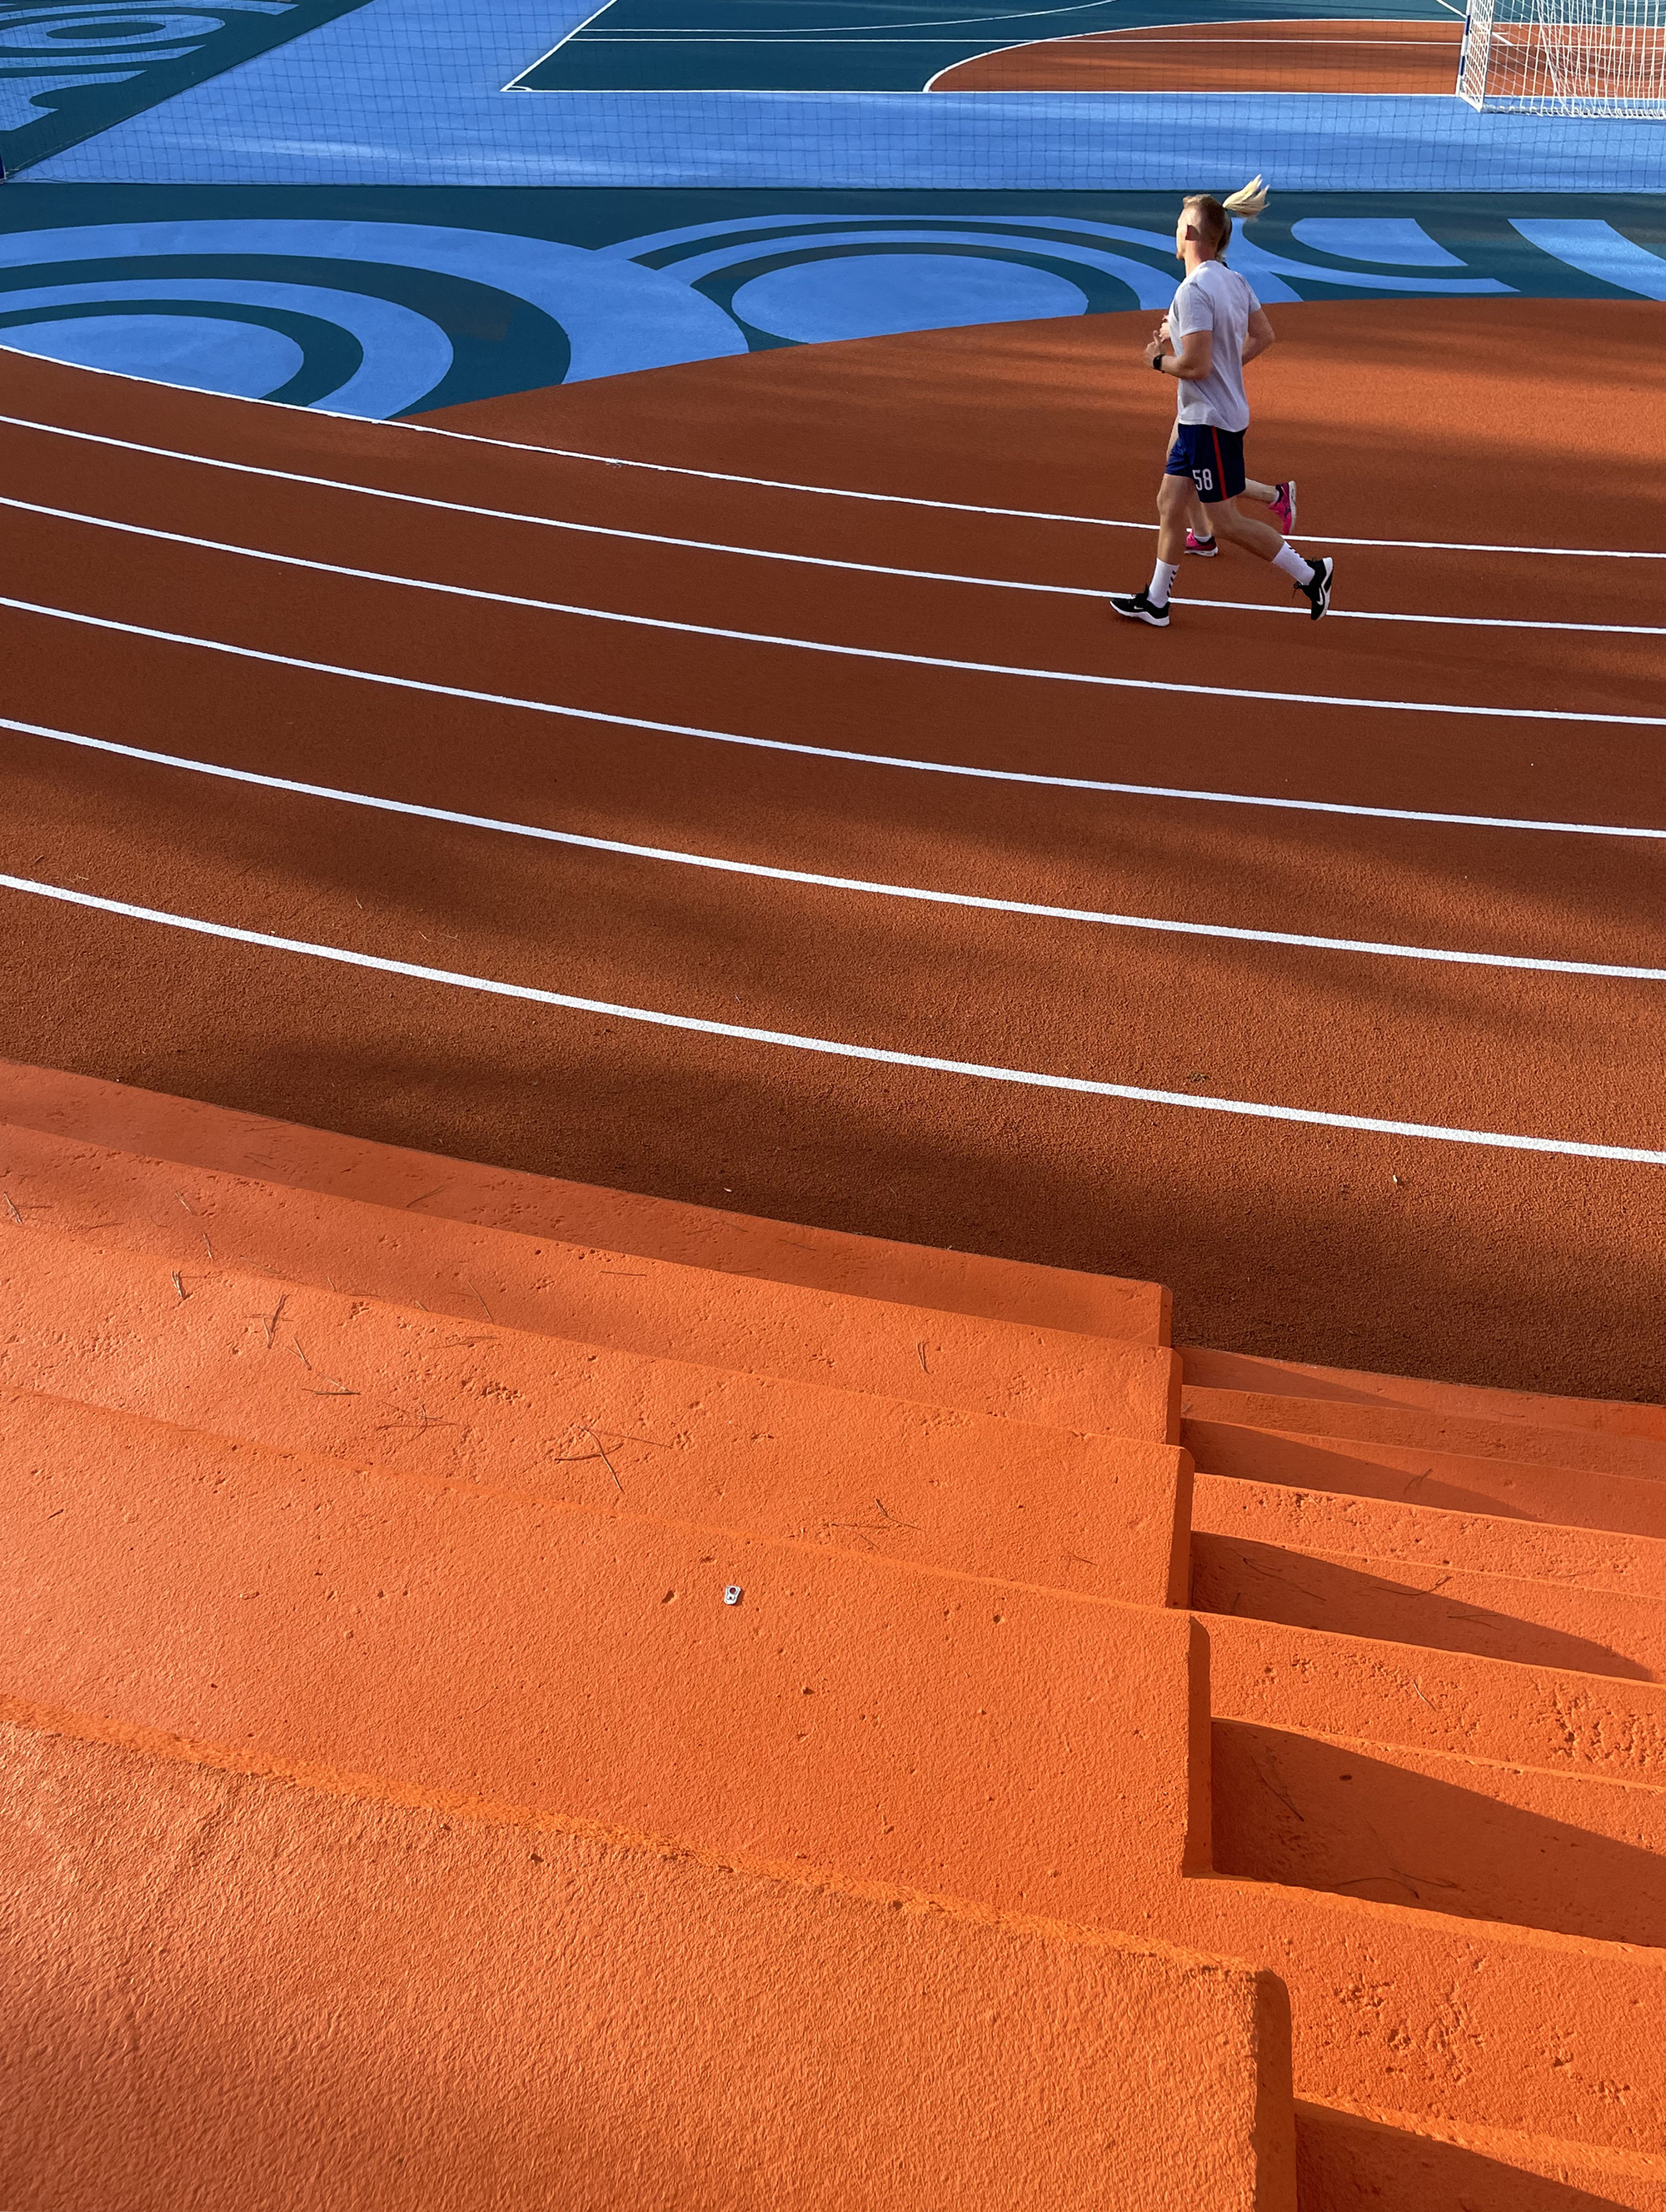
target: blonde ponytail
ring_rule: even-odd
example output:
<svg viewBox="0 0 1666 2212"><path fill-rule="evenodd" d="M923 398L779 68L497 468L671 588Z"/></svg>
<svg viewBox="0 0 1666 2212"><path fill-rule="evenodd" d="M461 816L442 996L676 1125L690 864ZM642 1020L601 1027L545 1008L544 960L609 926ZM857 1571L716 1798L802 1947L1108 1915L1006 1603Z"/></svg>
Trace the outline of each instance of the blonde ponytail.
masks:
<svg viewBox="0 0 1666 2212"><path fill-rule="evenodd" d="M1264 211L1270 196L1259 173L1245 185L1225 198L1222 204L1226 210L1244 219L1252 218Z"/></svg>
<svg viewBox="0 0 1666 2212"><path fill-rule="evenodd" d="M1188 195L1183 204L1184 210L1196 215L1200 229L1216 260L1224 262L1232 233L1232 216L1236 213L1248 221L1263 211L1270 196L1259 173L1252 180L1222 201L1201 193Z"/></svg>

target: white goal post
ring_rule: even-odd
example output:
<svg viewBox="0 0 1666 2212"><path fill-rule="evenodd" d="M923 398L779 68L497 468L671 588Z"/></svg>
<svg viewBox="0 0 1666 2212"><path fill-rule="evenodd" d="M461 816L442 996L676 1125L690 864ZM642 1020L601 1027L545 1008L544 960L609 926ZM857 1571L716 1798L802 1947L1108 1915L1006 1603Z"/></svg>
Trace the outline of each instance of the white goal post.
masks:
<svg viewBox="0 0 1666 2212"><path fill-rule="evenodd" d="M1666 0L1469 0L1457 88L1462 98L1477 110L1666 120Z"/></svg>

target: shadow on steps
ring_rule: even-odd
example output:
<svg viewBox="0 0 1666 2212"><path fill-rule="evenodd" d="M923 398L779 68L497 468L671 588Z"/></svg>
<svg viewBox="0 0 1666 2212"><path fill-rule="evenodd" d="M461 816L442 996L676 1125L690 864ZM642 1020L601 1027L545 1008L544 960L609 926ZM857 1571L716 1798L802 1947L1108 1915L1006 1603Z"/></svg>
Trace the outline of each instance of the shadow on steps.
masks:
<svg viewBox="0 0 1666 2212"><path fill-rule="evenodd" d="M1302 2212L1365 2212L1365 2208L1419 2207L1425 2212L1616 2212L1616 2208L1656 2205L1663 2177L1651 2171L1657 2163L1526 2137L1518 2140L1525 2154L1541 2154L1538 2162L1562 2167L1562 2173L1530 2171L1510 2160L1341 2111L1297 2102L1298 2187Z"/></svg>
<svg viewBox="0 0 1666 2212"><path fill-rule="evenodd" d="M1658 1849L1666 1823L1666 1793L1577 1778L1499 1768L1409 1751L1377 1758L1365 1747L1238 1723L1216 1721L1213 1729L1213 1847L1216 1872L1590 1939L1666 1948L1666 1858Z"/></svg>
<svg viewBox="0 0 1666 2212"><path fill-rule="evenodd" d="M1205 1419L1183 1421L1181 1440L1201 1469L1231 1478L1508 1518L1534 1520L1651 1537L1666 1537L1666 1483L1641 1477L1559 1468L1432 1449L1345 1438L1316 1438Z"/></svg>
<svg viewBox="0 0 1666 2212"><path fill-rule="evenodd" d="M1634 1680L1658 1680L1657 1671L1601 1642L1457 1599L1441 1588L1420 1587L1413 1569L1403 1582L1366 1571L1332 1557L1292 1552L1274 1545L1193 1533L1192 1606L1200 1613L1250 1616L1295 1626ZM1547 1586L1500 1576L1485 1578L1525 1598ZM1456 1580L1456 1576L1438 1575L1437 1582Z"/></svg>

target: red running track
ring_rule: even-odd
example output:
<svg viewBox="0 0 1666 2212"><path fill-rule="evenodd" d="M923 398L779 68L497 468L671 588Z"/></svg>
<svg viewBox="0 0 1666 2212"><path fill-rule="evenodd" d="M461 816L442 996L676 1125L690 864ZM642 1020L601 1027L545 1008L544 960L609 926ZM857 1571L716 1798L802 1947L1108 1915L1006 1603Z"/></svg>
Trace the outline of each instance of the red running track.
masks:
<svg viewBox="0 0 1666 2212"><path fill-rule="evenodd" d="M1251 562L1193 563L1170 632L1130 631L1092 595L1148 574L1150 532L761 488L207 398L6 356L0 413L89 436L0 422L14 580L3 608L9 718L169 757L142 761L7 731L0 870L22 882L325 948L707 1024L677 1030L177 929L15 889L0 892L12 957L0 1051L429 1148L747 1211L1173 1282L1183 1341L1590 1395L1661 1396L1661 1164L1250 1116L1244 1105L1658 1153L1666 979L1547 971L1541 961L1666 971L1666 842L1400 818L1409 812L1666 829L1660 562L1449 549L1453 544L1641 550L1663 542L1639 439L1664 444L1660 307L1599 310L1608 375L1593 406L1588 302L1311 305L1278 312L1284 343L1257 369L1252 467L1299 478L1304 540L1338 556L1338 616L1316 629ZM1000 328L768 354L453 410L447 428L707 470L1059 515L1143 520L1164 441L1165 396L1137 371L1143 315ZM639 848L606 852L186 772L174 758ZM734 1028L1007 1071L995 1079L721 1034ZM1300 801L1288 809L1073 787L1066 780ZM1011 1080L1036 1073L1168 1095L1168 1104ZM320 486L196 465L186 453L331 481Z"/></svg>

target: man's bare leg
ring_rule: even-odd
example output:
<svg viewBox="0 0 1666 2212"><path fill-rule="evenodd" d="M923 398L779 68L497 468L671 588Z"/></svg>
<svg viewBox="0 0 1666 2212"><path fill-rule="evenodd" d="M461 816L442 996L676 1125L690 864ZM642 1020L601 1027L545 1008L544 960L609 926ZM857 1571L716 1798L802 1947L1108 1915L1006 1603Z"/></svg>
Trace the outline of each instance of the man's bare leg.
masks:
<svg viewBox="0 0 1666 2212"><path fill-rule="evenodd" d="M1270 525L1242 514L1235 500L1217 502L1207 511L1213 522L1214 534L1220 539L1266 562L1274 562L1286 543L1280 532Z"/></svg>
<svg viewBox="0 0 1666 2212"><path fill-rule="evenodd" d="M1290 579L1298 591L1308 592L1323 570L1323 591L1328 603L1329 565L1308 562L1272 526L1241 514L1234 499L1217 503L1212 509L1216 534L1225 542L1268 562Z"/></svg>
<svg viewBox="0 0 1666 2212"><path fill-rule="evenodd" d="M1215 534L1209 519L1209 513L1194 491L1191 501L1191 510L1188 519L1188 526L1194 538L1206 547L1214 544ZM1272 507L1279 497L1279 486L1246 479L1243 496L1264 506Z"/></svg>
<svg viewBox="0 0 1666 2212"><path fill-rule="evenodd" d="M1219 538L1271 564L1307 597L1315 619L1329 611L1334 564L1327 556L1309 562L1274 527L1243 514L1234 499L1211 504L1201 514ZM1110 594L1110 604L1119 615L1165 627L1169 623L1168 602L1184 552L1192 516L1201 507L1189 479L1164 475L1158 496L1158 538L1157 563L1151 585L1137 594Z"/></svg>
<svg viewBox="0 0 1666 2212"><path fill-rule="evenodd" d="M1158 557L1160 562L1177 567L1183 556L1188 527L1196 528L1192 517L1203 515L1191 478L1165 475L1162 479L1158 499Z"/></svg>

